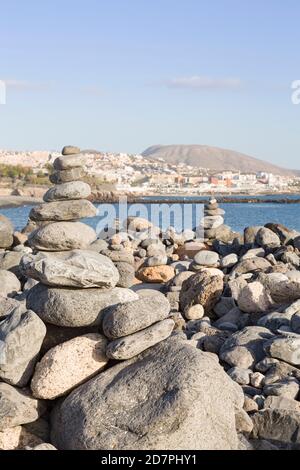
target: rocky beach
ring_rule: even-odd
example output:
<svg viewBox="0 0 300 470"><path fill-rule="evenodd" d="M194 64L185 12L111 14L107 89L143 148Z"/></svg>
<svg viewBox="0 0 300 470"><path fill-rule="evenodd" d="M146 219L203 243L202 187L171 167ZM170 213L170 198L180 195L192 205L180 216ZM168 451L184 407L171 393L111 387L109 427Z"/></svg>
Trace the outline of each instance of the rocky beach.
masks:
<svg viewBox="0 0 300 470"><path fill-rule="evenodd" d="M107 232L98 233L79 219L97 216L97 210L90 200L91 188L84 180L84 157L79 148L66 146L54 163L54 173L49 177L53 186L43 195L44 202L33 207L24 230L16 231L8 218L0 217L0 450L285 450L300 449L300 232L273 221L261 226L248 226L241 232L233 231L226 223L226 213L214 197L206 202L203 215L196 226L178 233L173 227L163 230L143 217L129 217L123 222L117 219Z"/></svg>

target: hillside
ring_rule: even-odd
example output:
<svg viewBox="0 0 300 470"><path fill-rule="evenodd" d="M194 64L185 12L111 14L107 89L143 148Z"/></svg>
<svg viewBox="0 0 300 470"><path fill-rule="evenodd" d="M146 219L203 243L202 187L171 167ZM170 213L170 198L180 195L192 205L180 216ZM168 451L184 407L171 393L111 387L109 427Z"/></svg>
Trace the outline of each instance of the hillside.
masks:
<svg viewBox="0 0 300 470"><path fill-rule="evenodd" d="M284 175L292 175L299 174L299 171L284 169L272 164L235 151L204 145L156 145L148 148L141 154L145 157L157 159L162 158L167 162L176 164L183 163L188 165L203 168L207 168L214 171L231 170L240 171L246 173L264 171L270 173Z"/></svg>

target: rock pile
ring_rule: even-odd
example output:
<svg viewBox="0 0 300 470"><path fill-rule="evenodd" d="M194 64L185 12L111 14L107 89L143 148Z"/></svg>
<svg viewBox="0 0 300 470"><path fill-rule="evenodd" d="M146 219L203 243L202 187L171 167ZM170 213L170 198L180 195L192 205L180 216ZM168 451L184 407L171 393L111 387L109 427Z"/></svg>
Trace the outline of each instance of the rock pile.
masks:
<svg viewBox="0 0 300 470"><path fill-rule="evenodd" d="M18 269L22 279L4 284L11 272L4 269L0 276L4 296L0 305L0 448L63 449L300 449L300 234L279 224L246 228L242 235L224 231L223 215L213 200L206 206L205 239L197 238L197 231L187 230L178 234L172 227L163 232L148 221L138 217L116 222L117 232L108 230L105 240L83 234L84 245L77 246L81 223L74 220L75 206L66 209L65 203L83 200L87 193L69 186L64 194L64 185L78 182L59 183L49 190L45 205L57 204L49 208L36 208L32 215L41 226L29 237L34 253L21 251L22 259ZM57 182L62 178L59 172L79 170L83 160L73 156L78 149L67 149L57 165ZM76 228L60 229L61 238L55 236L62 223ZM45 237L45 229L54 231ZM15 294L23 288L22 296Z"/></svg>

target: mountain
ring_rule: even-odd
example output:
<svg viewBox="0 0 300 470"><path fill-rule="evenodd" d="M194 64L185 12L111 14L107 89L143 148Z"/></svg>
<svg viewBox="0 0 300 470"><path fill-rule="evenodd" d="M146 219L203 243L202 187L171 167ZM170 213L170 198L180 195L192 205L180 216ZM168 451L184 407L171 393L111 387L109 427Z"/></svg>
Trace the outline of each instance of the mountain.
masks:
<svg viewBox="0 0 300 470"><path fill-rule="evenodd" d="M229 170L240 171L244 173L260 172L261 171L281 175L292 176L300 174L300 171L285 169L264 161L232 150L203 145L157 145L147 148L142 154L144 157L154 159L162 158L167 162L173 164L183 163L192 166L202 168L207 168L213 171L218 171Z"/></svg>

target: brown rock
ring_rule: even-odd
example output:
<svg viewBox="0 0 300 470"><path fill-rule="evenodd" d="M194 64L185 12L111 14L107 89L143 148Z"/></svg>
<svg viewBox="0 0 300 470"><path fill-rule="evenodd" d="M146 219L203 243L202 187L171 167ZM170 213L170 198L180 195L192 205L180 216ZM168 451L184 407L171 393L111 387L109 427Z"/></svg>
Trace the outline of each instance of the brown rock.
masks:
<svg viewBox="0 0 300 470"><path fill-rule="evenodd" d="M165 265L161 265L163 266L146 267L139 270L136 276L138 279L144 282L153 283L163 283L167 282L172 279L175 275L175 271L173 267L171 266Z"/></svg>

